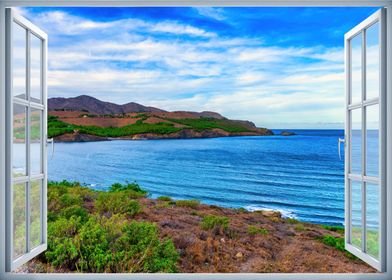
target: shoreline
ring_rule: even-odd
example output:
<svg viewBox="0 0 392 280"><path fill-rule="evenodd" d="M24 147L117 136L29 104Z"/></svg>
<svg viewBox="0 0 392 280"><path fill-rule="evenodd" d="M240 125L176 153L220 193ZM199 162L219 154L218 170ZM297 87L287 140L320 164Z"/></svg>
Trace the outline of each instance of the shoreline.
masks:
<svg viewBox="0 0 392 280"><path fill-rule="evenodd" d="M203 204L196 200L174 200L170 197L162 196L152 199L137 183L113 184L108 191L96 191L72 182L49 182L48 191L48 250L22 268L21 272L108 272L170 272L193 273L235 272L262 273L285 272L374 273L373 269L344 250L344 233L342 227L325 226L303 222L290 218L285 219L277 211L258 211L250 212L243 208L235 209ZM99 256L89 250L88 243L96 244L99 239ZM63 256L68 255L73 256L64 263ZM141 256L145 256L142 265L138 265ZM152 250L157 253L146 254ZM79 242L82 235L84 242ZM144 244L155 244L150 247ZM119 260L112 263L113 258Z"/></svg>

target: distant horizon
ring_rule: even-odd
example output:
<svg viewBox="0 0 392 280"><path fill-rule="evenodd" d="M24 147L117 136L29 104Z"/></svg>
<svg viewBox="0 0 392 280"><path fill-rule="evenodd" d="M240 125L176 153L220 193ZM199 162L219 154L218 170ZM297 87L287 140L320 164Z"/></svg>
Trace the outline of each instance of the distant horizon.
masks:
<svg viewBox="0 0 392 280"><path fill-rule="evenodd" d="M258 126L336 129L343 126L345 97L344 84L344 34L377 10L377 8L350 7L340 8L247 8L243 7L135 8L73 8L29 7L16 9L49 35L48 97L71 97L77 92L83 92L101 100L121 104L129 100L148 106L156 107L171 111L185 110L218 112L231 119L249 119Z"/></svg>

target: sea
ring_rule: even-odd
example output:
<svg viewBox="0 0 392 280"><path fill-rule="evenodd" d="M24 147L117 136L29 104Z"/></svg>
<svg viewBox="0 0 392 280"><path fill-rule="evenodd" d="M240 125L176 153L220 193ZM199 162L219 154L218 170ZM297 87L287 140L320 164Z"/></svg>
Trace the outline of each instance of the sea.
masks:
<svg viewBox="0 0 392 280"><path fill-rule="evenodd" d="M123 140L77 143L56 143L53 156L48 148L48 180L60 181L62 180L77 181L95 190L106 190L114 183L136 182L149 192L150 197L169 196L175 199L196 199L206 204L235 208L244 208L251 211L258 210L276 210L281 212L283 216L313 223L340 225L344 223L344 154L338 155L338 138L344 136L344 130L289 130L296 134L292 136L279 136L280 130L274 130L275 136L251 136L199 139L143 140L130 141Z"/></svg>

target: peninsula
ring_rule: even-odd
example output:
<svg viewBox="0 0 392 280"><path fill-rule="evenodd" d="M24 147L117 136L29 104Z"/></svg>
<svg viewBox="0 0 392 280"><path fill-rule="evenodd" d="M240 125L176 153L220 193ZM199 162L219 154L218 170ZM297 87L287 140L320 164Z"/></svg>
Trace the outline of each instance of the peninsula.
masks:
<svg viewBox="0 0 392 280"><path fill-rule="evenodd" d="M48 100L49 115L48 120L48 136L60 142L77 142L111 140L117 139L128 140L155 139L173 139L206 138L236 136L261 136L274 135L271 130L264 128L258 128L254 123L244 120L231 120L215 112L205 111L201 112L181 111L169 112L158 108L145 106L133 102L122 105L101 101L90 96L84 95L73 98L52 98Z"/></svg>

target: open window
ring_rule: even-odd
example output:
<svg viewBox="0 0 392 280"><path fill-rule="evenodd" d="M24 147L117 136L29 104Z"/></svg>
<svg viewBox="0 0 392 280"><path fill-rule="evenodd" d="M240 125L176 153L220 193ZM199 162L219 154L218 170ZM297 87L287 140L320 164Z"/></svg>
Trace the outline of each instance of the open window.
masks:
<svg viewBox="0 0 392 280"><path fill-rule="evenodd" d="M10 9L6 9L6 94L7 98L6 163L6 272L13 271L47 249L47 141L47 85L46 81L47 63L47 35L27 20ZM381 9L345 35L346 57L346 114L345 145L345 246L347 250L381 272L386 271L386 190L386 129L387 123L386 114L386 9Z"/></svg>
<svg viewBox="0 0 392 280"><path fill-rule="evenodd" d="M8 104L7 112L8 122L7 187L6 194L7 226L6 237L7 241L6 260L6 271L12 271L29 260L46 250L46 197L47 179L46 156L46 121L47 117L46 94L46 70L47 38L46 34L22 17L16 15L12 9L7 9L6 13L7 31L7 75L6 79Z"/></svg>
<svg viewBox="0 0 392 280"><path fill-rule="evenodd" d="M346 34L345 38L346 58L346 130L345 135L346 139L345 184L346 193L345 216L345 235L346 249L380 271L385 271L385 254L386 244L385 235L386 189L385 174L386 152L386 85L385 10L381 9Z"/></svg>

